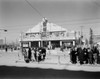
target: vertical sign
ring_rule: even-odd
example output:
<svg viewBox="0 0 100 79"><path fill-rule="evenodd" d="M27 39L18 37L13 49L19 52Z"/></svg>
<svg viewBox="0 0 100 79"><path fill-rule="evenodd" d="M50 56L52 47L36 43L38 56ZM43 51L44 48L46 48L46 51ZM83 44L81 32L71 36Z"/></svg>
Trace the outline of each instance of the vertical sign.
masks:
<svg viewBox="0 0 100 79"><path fill-rule="evenodd" d="M47 30L47 28L46 28L48 20L44 18L43 23L43 32L46 32Z"/></svg>
<svg viewBox="0 0 100 79"><path fill-rule="evenodd" d="M42 37L46 37L47 25L48 20L44 18L43 19L43 30Z"/></svg>

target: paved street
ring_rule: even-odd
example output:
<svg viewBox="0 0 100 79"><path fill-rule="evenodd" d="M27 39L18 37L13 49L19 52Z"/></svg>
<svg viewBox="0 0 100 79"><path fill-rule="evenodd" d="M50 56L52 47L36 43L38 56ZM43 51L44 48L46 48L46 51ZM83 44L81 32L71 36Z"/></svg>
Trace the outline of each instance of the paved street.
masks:
<svg viewBox="0 0 100 79"><path fill-rule="evenodd" d="M77 71L64 70L60 70L50 69L52 68L48 69L34 68L20 67L10 66L12 67L6 66L0 66L0 79L100 79L100 73L98 72L94 72L90 73L92 72Z"/></svg>

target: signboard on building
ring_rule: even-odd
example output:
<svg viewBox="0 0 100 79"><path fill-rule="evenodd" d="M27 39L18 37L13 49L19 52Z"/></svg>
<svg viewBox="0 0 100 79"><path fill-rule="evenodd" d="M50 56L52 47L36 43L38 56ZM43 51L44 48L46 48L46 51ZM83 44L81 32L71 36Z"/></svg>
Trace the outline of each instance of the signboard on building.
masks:
<svg viewBox="0 0 100 79"><path fill-rule="evenodd" d="M46 32L47 30L47 24L48 20L45 18L43 18L43 32Z"/></svg>
<svg viewBox="0 0 100 79"><path fill-rule="evenodd" d="M23 44L23 47L28 47L28 44Z"/></svg>
<svg viewBox="0 0 100 79"><path fill-rule="evenodd" d="M41 35L42 38L46 37L47 28L47 24L48 20L45 18L43 18L43 31Z"/></svg>

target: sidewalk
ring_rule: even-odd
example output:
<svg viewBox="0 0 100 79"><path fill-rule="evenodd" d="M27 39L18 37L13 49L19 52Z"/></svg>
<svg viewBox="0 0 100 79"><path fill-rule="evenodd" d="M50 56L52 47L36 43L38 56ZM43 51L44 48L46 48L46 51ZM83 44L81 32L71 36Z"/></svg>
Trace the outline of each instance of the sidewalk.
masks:
<svg viewBox="0 0 100 79"><path fill-rule="evenodd" d="M87 64L89 65L83 64L85 65L75 64L71 64L69 58L69 56L59 55L49 55L49 53L46 57L45 61L39 62L40 63L33 61L35 62L25 63L26 62L22 59L24 58L19 59L18 54L20 51L16 51L10 52L11 51L7 52L0 52L0 65L3 66L1 65L12 66L23 67L36 68L51 69L63 70L67 70L80 71L80 70L85 71L89 71L96 72L100 71L100 65L99 64L93 65L91 65Z"/></svg>

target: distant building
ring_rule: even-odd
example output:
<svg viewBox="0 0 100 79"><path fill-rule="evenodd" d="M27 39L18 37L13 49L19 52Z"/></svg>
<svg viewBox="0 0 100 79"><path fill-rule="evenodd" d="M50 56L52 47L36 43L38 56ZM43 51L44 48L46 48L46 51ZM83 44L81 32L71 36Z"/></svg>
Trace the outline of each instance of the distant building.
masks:
<svg viewBox="0 0 100 79"><path fill-rule="evenodd" d="M3 39L0 39L0 45L3 45Z"/></svg>
<svg viewBox="0 0 100 79"><path fill-rule="evenodd" d="M93 35L93 40L94 44L99 44L100 46L100 35Z"/></svg>
<svg viewBox="0 0 100 79"><path fill-rule="evenodd" d="M4 46L3 39L0 39L0 49L3 48L4 48Z"/></svg>
<svg viewBox="0 0 100 79"><path fill-rule="evenodd" d="M44 46L42 47L52 46L59 47L63 45L63 44L68 45L75 45L75 42L78 37L77 33L74 31L69 31L66 29L53 23L49 23L47 20L43 20L43 21L37 24L37 25L30 29L26 32L23 34L21 34L21 38L20 41L22 46L25 47L29 47L29 46L33 47L37 47Z"/></svg>
<svg viewBox="0 0 100 79"><path fill-rule="evenodd" d="M100 35L93 35L93 39L94 43L99 42L100 42Z"/></svg>

